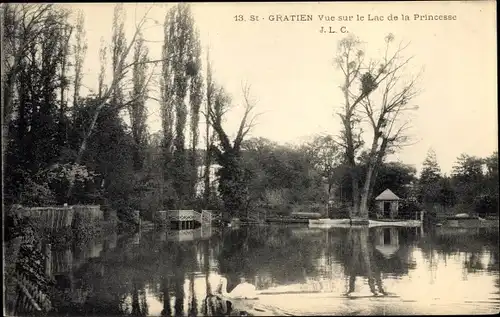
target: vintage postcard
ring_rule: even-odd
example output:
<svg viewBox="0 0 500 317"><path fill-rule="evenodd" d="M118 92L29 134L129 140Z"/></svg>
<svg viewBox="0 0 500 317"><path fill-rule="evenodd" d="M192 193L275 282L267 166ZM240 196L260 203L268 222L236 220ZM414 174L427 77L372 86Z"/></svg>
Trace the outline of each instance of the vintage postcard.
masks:
<svg viewBox="0 0 500 317"><path fill-rule="evenodd" d="M237 316L494 314L500 311L496 1L427 1L362 2L198 3L2 3L2 157L4 252L4 316L43 314L67 316Z"/></svg>

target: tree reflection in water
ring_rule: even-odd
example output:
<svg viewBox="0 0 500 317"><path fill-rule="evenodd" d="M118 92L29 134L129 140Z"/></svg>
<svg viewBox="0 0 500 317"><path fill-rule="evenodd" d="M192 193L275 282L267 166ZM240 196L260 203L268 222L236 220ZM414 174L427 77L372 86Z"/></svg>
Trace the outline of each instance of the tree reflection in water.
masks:
<svg viewBox="0 0 500 317"><path fill-rule="evenodd" d="M54 314L73 315L130 315L143 316L149 314L167 316L223 316L239 314L244 307L238 302L231 303L216 296L219 274L227 278L230 293L238 283L240 277L244 277L262 291L276 285L282 292L333 292L336 296L344 294L354 298L355 292L362 292L360 280L365 284L370 295L384 296L391 295L383 279L405 275L416 266L413 256L415 248L421 250L424 260L434 252L442 256L455 256L457 251L466 271L479 270L496 277L496 286L498 290L498 268L499 264L498 233L477 232L473 233L450 231L429 232L424 239L417 239L419 234L407 229L369 228L332 229L327 231L274 226L262 227L243 227L238 230L228 230L220 237L215 236L208 240L178 242L159 239L156 233L142 235L138 246L124 238L118 240L115 248L106 247L98 256L75 261L78 253L64 251L65 256L54 251L53 257L69 263L54 265L58 272L53 272L58 279L59 299L53 298ZM345 289L343 283L344 275L346 279Z"/></svg>
<svg viewBox="0 0 500 317"><path fill-rule="evenodd" d="M426 237L420 240L418 244L430 266L430 270L434 271L440 259L434 255L439 254L442 258L445 262L448 257L458 254L463 254L463 268L468 273L481 272L479 271L499 272L499 241L498 228L454 228L440 227L430 230ZM482 263L484 256L489 258L488 263Z"/></svg>
<svg viewBox="0 0 500 317"><path fill-rule="evenodd" d="M136 279L133 283L132 302L132 315L135 316L147 316L148 314L148 305L147 303L145 291L141 286L137 280Z"/></svg>
<svg viewBox="0 0 500 317"><path fill-rule="evenodd" d="M263 274L272 273L273 281L279 284L305 283L303 271L314 274L316 269L314 261L317 256L318 249L311 248L311 240L293 235L289 227L271 226L263 227L243 227L239 229L225 232L221 242L222 247L218 257L221 272L227 279L227 291L230 292L239 282L241 276L259 288L255 277Z"/></svg>
<svg viewBox="0 0 500 317"><path fill-rule="evenodd" d="M348 290L345 295L348 296L355 291L355 283L358 276L367 278L369 287L372 294L376 296L383 295L388 295L388 293L384 290L382 282L381 271L373 260L373 247L369 242L369 231L368 227L365 228L350 228L346 237L345 247L348 254L352 256L344 256L347 262L345 267L346 269L346 273L349 277Z"/></svg>
<svg viewBox="0 0 500 317"><path fill-rule="evenodd" d="M383 283L383 275L388 274L394 276L401 276L407 274L410 268L414 268L416 264L412 259L411 252L411 245L417 234L396 228L383 228L353 227L348 229L331 229L329 232L329 238L327 246L327 254L341 263L346 279L346 290L344 295L350 296L356 291L356 281L360 278L366 279L371 294L375 296L386 296L393 295L386 290Z"/></svg>
<svg viewBox="0 0 500 317"><path fill-rule="evenodd" d="M210 295L205 298L205 299L207 310L202 314L205 316L230 316L235 313L232 308L232 303L229 301L220 298L214 295Z"/></svg>
<svg viewBox="0 0 500 317"><path fill-rule="evenodd" d="M183 248L179 245L177 248L173 248L172 251L174 259L175 267L173 268L174 274L174 291L175 297L174 308L174 312L175 316L183 316L184 304L184 288L185 270L184 259L186 255Z"/></svg>
<svg viewBox="0 0 500 317"><path fill-rule="evenodd" d="M190 299L189 303L188 316L197 316L198 312L197 305L196 291L195 293L194 283L195 279L194 278L194 273L190 273L190 277L189 281L190 285Z"/></svg>
<svg viewBox="0 0 500 317"><path fill-rule="evenodd" d="M163 310L161 311L161 315L164 316L171 316L172 312L171 305L169 290L169 278L167 277L163 277L161 282L162 286L163 299Z"/></svg>

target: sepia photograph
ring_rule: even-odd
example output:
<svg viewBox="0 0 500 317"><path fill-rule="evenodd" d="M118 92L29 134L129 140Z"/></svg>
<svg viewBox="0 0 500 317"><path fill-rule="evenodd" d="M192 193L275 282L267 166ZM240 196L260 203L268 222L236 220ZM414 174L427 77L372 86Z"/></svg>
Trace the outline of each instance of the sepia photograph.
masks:
<svg viewBox="0 0 500 317"><path fill-rule="evenodd" d="M500 313L500 273L498 152L497 1L283 2L1 3L3 291L3 316L212 316L477 315Z"/></svg>

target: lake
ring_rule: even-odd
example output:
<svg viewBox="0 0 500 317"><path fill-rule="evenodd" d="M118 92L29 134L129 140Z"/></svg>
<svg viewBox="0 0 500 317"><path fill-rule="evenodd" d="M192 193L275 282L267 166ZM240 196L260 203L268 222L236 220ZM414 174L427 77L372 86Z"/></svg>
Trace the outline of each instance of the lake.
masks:
<svg viewBox="0 0 500 317"><path fill-rule="evenodd" d="M119 315L184 316L239 315L243 312L282 315L435 314L470 314L497 313L500 309L499 240L498 229L477 229L435 228L426 232L419 228L310 229L306 226L244 226L240 228L201 228L179 232L154 230L119 236L113 233L77 248L52 251L52 274L56 281L56 291L52 296L53 315ZM221 277L227 278L227 290L231 291L243 277L261 293L258 300L221 300L212 295L219 289Z"/></svg>

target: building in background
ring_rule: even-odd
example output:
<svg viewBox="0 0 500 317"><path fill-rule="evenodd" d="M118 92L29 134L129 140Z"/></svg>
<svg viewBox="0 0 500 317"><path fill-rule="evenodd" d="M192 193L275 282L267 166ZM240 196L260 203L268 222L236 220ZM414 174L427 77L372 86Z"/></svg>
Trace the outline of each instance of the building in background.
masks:
<svg viewBox="0 0 500 317"><path fill-rule="evenodd" d="M221 167L221 166L217 164L213 164L209 166L209 171L210 187L216 196L217 194L218 196L218 179L217 172ZM201 165L203 166L198 166L197 170L198 180L196 186L196 195L198 196L202 196L204 192L205 188L204 178L205 166Z"/></svg>

